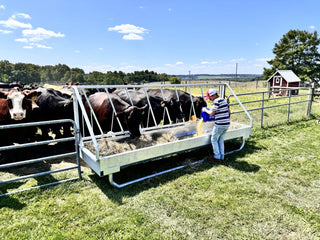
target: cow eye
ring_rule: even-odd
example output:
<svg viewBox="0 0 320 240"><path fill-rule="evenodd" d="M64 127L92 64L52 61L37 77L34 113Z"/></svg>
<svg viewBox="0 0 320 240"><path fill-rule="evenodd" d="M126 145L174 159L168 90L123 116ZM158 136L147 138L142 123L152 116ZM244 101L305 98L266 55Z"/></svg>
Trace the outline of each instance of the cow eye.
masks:
<svg viewBox="0 0 320 240"><path fill-rule="evenodd" d="M11 110L13 108L12 101L11 99L7 99L8 105L8 106Z"/></svg>

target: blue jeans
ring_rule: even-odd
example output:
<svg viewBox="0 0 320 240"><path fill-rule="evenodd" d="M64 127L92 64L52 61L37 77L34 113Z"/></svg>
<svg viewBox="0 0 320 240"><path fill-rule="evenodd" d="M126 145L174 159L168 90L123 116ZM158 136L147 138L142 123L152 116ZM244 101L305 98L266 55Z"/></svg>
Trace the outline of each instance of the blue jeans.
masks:
<svg viewBox="0 0 320 240"><path fill-rule="evenodd" d="M226 133L229 126L230 125L224 126L214 125L212 132L211 139L212 144L213 148L214 158L223 160L224 158L224 137Z"/></svg>

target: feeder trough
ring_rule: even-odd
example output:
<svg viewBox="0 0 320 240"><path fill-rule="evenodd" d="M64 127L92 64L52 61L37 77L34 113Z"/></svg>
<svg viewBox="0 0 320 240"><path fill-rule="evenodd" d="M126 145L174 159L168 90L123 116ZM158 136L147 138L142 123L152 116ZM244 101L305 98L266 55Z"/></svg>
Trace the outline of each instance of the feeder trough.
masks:
<svg viewBox="0 0 320 240"><path fill-rule="evenodd" d="M108 175L111 185L120 188L139 181L171 171L185 167L186 165L177 167L125 183L121 184L115 183L113 179L113 174L122 171L120 170L131 165L153 160L159 160L163 158L188 151L205 147L211 144L211 132L214 124L214 120L207 118L203 120L201 131L198 129L201 116L201 112L197 113L197 108L194 99L204 97L206 92L209 88L213 88L217 89L219 96L223 98L227 88L234 96L243 110L247 118L247 124L235 122L232 122L225 136L225 141L236 139L242 139L242 143L239 149L226 153L227 154L241 150L244 146L245 140L251 136L252 121L251 117L229 85L226 83L213 83L208 84L154 85L132 85L106 86L102 85L94 86L74 86L74 103L75 121L81 131L78 133L79 141L80 156L95 173L102 177ZM156 121L154 109L149 107L147 113L147 125L144 121L145 126L140 126L141 137L137 139L130 139L130 133L117 117L117 109L112 100L112 98L119 90L127 96L127 101L131 105L135 105L131 94L137 91L143 93L146 98L148 105L152 105L150 97L155 88L163 100L168 100L165 92L172 91L175 99L181 103L180 109L185 113L185 120L175 122L168 109L164 106L163 113L163 118L160 123ZM109 99L112 110L111 119L111 124L107 133L99 122L98 118L91 105L89 97L94 92L104 92ZM155 139L160 139L163 135L167 139L157 144ZM117 122L120 127L117 131L112 131ZM189 103L189 109L183 109L186 101ZM142 146L135 146L144 141L148 144ZM119 149L121 145L125 145L123 152ZM208 101L208 107L212 103ZM165 118L169 119L166 124ZM187 96L187 100L182 98Z"/></svg>

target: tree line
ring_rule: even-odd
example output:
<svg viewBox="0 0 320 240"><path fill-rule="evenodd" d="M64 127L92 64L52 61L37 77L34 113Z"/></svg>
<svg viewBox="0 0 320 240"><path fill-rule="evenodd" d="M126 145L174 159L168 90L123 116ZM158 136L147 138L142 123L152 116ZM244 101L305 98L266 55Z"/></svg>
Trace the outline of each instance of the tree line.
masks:
<svg viewBox="0 0 320 240"><path fill-rule="evenodd" d="M29 63L17 63L15 64L11 63L7 60L2 60L0 63L0 82L8 83L17 82L19 81L25 84L36 84L53 83L57 84L59 83L63 84L67 82L78 82L81 84L90 84L113 85L119 85L136 83L140 84L152 82L163 82L170 81L170 76L164 73L159 74L153 71L136 71L132 73L125 73L121 71L109 71L105 73L94 71L86 74L81 68L71 68L64 64L60 64L52 66L51 65L41 66Z"/></svg>

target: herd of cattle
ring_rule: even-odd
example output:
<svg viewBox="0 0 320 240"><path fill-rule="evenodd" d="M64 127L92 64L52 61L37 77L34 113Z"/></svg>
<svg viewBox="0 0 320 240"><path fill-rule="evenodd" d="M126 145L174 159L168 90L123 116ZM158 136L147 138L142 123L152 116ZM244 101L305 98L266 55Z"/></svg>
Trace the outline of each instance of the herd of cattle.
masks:
<svg viewBox="0 0 320 240"><path fill-rule="evenodd" d="M82 98L88 117L94 113L97 123L92 125L95 133L112 131L114 132L128 130L132 137L139 137L141 127L149 127L172 122L188 121L193 114L200 118L202 108L208 106L203 98L195 96L181 90L161 89L143 89L145 88L129 89L120 88L118 89L108 89L108 92L97 89L92 89L84 93ZM43 87L33 87L26 90L23 85L15 84L17 85L0 84L0 125L45 121L49 121L63 119L74 119L74 114L72 90L68 84L60 89L47 88ZM53 139L51 133L57 138L72 136L72 128L71 123L66 123L62 125L58 124L44 125L25 128L4 129L0 129L0 146L5 146L17 143L23 143L33 141Z"/></svg>

